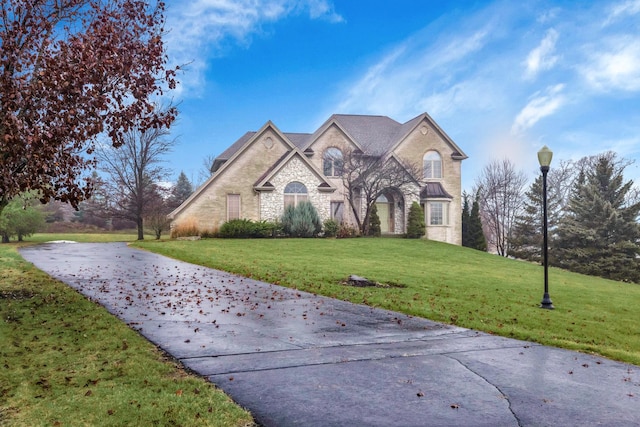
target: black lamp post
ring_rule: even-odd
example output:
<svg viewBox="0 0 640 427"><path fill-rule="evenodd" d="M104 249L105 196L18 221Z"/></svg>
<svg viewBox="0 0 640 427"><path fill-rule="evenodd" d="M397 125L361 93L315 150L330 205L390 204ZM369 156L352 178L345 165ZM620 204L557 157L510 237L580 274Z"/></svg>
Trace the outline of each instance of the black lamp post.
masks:
<svg viewBox="0 0 640 427"><path fill-rule="evenodd" d="M548 285L548 232L547 209L547 175L553 154L551 150L545 145L537 154L543 178L543 252L544 274L544 293L540 308L551 309L555 309L549 296Z"/></svg>

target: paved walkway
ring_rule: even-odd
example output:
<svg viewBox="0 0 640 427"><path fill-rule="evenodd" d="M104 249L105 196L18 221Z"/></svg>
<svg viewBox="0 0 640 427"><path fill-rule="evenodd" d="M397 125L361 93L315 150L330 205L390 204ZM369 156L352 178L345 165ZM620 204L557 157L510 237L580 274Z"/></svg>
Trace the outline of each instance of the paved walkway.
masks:
<svg viewBox="0 0 640 427"><path fill-rule="evenodd" d="M257 422L265 426L623 426L640 425L640 367L573 352L495 336L301 292L178 261L118 244L81 244L57 243L23 248L20 253L39 268L95 300L188 367L212 381L253 414Z"/></svg>

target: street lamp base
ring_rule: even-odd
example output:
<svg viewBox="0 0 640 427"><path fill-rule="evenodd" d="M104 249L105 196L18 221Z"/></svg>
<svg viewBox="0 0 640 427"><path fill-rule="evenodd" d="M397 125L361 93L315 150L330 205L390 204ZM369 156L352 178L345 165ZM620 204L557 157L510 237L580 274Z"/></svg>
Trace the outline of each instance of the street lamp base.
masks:
<svg viewBox="0 0 640 427"><path fill-rule="evenodd" d="M555 308L553 305L548 293L545 293L543 297L542 301L539 307L541 308L548 309L553 309Z"/></svg>

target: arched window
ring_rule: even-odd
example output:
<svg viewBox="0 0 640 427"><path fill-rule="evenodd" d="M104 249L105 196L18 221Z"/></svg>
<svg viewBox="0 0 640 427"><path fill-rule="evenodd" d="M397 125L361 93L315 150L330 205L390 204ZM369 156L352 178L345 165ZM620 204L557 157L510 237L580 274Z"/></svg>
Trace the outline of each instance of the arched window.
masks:
<svg viewBox="0 0 640 427"><path fill-rule="evenodd" d="M293 181L285 186L284 193L284 204L285 208L289 205L297 206L298 203L305 200L308 200L308 193L307 189L305 185L297 181Z"/></svg>
<svg viewBox="0 0 640 427"><path fill-rule="evenodd" d="M440 155L435 151L429 151L424 155L423 159L423 163L424 179L437 179L442 178L442 161Z"/></svg>
<svg viewBox="0 0 640 427"><path fill-rule="evenodd" d="M338 148L332 147L325 150L323 157L323 171L325 176L336 177L342 175L343 169L343 154Z"/></svg>

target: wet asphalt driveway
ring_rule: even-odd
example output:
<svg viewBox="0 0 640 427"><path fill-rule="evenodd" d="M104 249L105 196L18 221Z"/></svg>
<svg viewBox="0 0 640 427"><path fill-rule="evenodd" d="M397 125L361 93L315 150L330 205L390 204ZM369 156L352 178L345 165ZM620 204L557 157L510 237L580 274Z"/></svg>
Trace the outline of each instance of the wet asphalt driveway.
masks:
<svg viewBox="0 0 640 427"><path fill-rule="evenodd" d="M96 301L189 368L212 381L253 414L257 422L265 426L619 426L640 425L640 367L614 362L606 359L495 336L301 292L166 258L155 254L130 248L124 243L92 244L51 243L21 249L22 256L44 271Z"/></svg>

